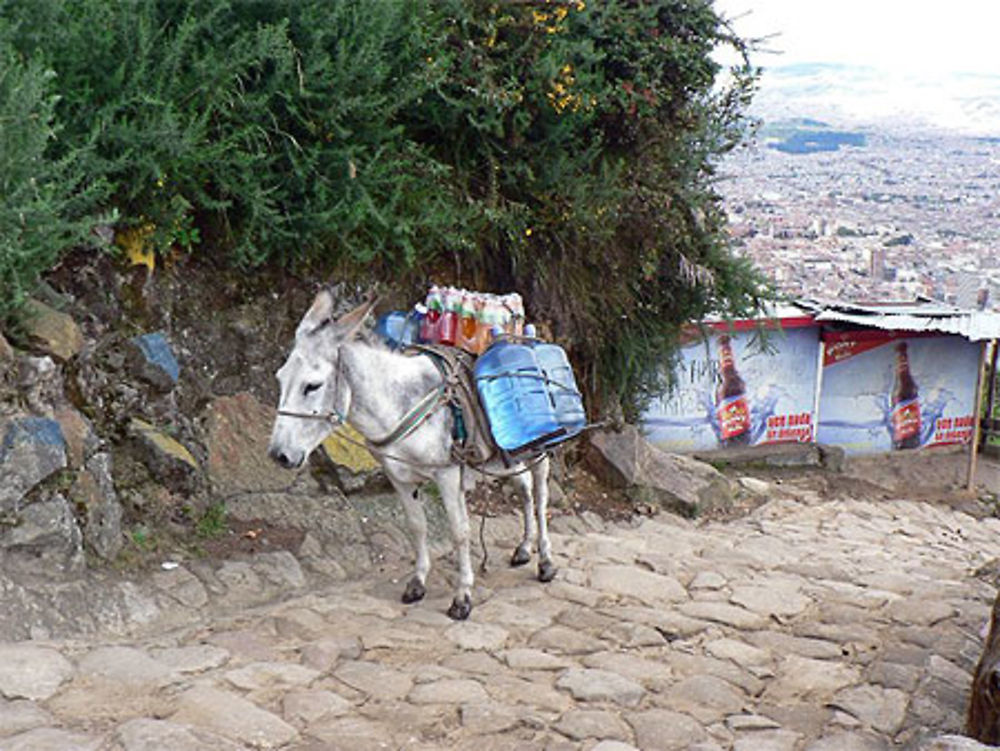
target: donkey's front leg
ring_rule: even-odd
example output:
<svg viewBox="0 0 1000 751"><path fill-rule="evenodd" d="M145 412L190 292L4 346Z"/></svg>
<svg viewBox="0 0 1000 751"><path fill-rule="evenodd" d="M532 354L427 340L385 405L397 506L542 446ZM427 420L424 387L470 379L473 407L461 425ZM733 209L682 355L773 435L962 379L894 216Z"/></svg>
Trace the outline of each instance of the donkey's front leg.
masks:
<svg viewBox="0 0 1000 751"><path fill-rule="evenodd" d="M425 585L430 566L430 558L427 543L427 524L423 501L415 484L398 481L390 477L403 506L412 536L416 559L415 572L407 584L402 596L403 603L413 603L424 598L426 591Z"/></svg>
<svg viewBox="0 0 1000 751"><path fill-rule="evenodd" d="M470 554L470 527L462 484L461 469L457 466L437 473L437 483L450 524L459 564L459 579L453 601L448 611L448 616L455 620L465 620L471 612L471 590L474 580Z"/></svg>
<svg viewBox="0 0 1000 751"><path fill-rule="evenodd" d="M549 498L548 480L550 471L550 461L547 456L531 467L531 473L535 504L537 512L539 561L538 566L538 579L542 582L549 582L555 577L557 570L551 560L551 546L547 529L547 509Z"/></svg>

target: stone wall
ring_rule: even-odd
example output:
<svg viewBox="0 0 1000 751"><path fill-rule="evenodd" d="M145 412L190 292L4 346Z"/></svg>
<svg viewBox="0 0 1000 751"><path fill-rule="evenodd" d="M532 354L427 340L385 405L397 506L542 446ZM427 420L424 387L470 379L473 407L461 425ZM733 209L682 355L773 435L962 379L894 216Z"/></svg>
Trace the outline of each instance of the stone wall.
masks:
<svg viewBox="0 0 1000 751"><path fill-rule="evenodd" d="M24 328L16 336L0 334L0 556L17 558L31 567L69 571L123 557L196 542L198 525L210 508L296 487L298 492L328 493L367 488L380 479L372 456L343 440L329 439L307 471L299 476L276 469L265 456L277 396L273 376L292 340L295 325L312 294L307 283L289 279L244 280L212 269L124 267L105 256L71 257L31 302Z"/></svg>

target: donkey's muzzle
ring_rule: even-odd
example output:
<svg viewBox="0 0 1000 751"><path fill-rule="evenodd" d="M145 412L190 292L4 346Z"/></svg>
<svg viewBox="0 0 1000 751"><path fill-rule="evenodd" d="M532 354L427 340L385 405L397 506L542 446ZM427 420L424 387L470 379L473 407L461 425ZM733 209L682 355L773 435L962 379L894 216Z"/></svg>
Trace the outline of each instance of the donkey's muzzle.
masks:
<svg viewBox="0 0 1000 751"><path fill-rule="evenodd" d="M297 456L293 457L284 451L277 447L271 447L268 453L271 459L284 469L294 469L301 465L302 461L302 456Z"/></svg>

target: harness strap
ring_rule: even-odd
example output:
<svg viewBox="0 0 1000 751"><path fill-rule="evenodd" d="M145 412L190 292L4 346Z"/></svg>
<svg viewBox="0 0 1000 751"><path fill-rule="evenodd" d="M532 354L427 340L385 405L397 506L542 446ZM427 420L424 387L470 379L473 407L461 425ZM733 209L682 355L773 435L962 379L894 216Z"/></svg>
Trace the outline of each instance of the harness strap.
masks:
<svg viewBox="0 0 1000 751"><path fill-rule="evenodd" d="M394 430L384 437L377 440L367 439L368 444L377 449L382 448L406 437L412 433L424 423L439 406L445 402L446 385L444 382L430 391L404 416Z"/></svg>

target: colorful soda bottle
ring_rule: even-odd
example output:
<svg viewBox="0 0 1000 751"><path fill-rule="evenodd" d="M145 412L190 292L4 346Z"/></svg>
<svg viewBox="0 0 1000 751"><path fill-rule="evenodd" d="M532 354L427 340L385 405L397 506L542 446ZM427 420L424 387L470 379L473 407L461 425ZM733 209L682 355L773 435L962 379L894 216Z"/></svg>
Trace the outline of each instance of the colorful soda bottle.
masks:
<svg viewBox="0 0 1000 751"><path fill-rule="evenodd" d="M458 346L471 353L478 354L478 341L477 334L478 324L477 319L478 293L465 291L462 297L459 316Z"/></svg>
<svg viewBox="0 0 1000 751"><path fill-rule="evenodd" d="M423 317L420 327L420 340L424 343L438 343L440 334L440 325L443 314L443 301L441 289L437 285L433 285L429 291L426 300L426 313Z"/></svg>
<svg viewBox="0 0 1000 751"><path fill-rule="evenodd" d="M453 288L449 287L442 291L443 305L443 310L440 320L438 343L445 345L454 346L458 338L459 310L461 306L461 293Z"/></svg>
<svg viewBox="0 0 1000 751"><path fill-rule="evenodd" d="M494 327L501 327L501 320L500 307L495 295L485 293L477 329L477 349L481 353L486 351L494 341Z"/></svg>

